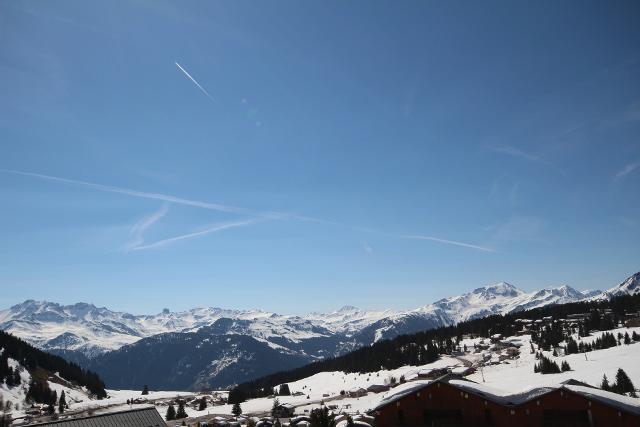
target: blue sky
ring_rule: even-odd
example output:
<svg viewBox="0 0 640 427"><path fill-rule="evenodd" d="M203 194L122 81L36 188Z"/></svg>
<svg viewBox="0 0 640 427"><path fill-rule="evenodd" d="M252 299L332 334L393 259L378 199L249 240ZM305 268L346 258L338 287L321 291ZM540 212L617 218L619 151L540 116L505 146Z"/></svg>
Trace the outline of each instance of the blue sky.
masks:
<svg viewBox="0 0 640 427"><path fill-rule="evenodd" d="M412 308L489 283L507 281L527 290L565 283L579 289L612 287L640 268L640 27L638 2L374 2L118 1L0 1L0 230L0 307L31 298L64 302L86 301L140 314L202 305L265 309L288 313L335 309L347 303L368 308Z"/></svg>

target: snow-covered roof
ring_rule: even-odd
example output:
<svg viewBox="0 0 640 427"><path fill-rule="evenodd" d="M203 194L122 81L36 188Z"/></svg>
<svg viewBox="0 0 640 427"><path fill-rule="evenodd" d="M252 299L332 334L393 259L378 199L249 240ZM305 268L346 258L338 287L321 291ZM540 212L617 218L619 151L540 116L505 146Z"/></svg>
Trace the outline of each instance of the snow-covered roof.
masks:
<svg viewBox="0 0 640 427"><path fill-rule="evenodd" d="M511 393L507 391L481 384L465 380L450 380L450 384L485 398L488 400L505 405L516 405L521 404L557 389L561 386L539 387L532 387L516 393Z"/></svg>
<svg viewBox="0 0 640 427"><path fill-rule="evenodd" d="M581 395L587 398L592 399L624 411L640 415L640 399L629 397L606 391L596 388L572 385L565 385L563 388Z"/></svg>
<svg viewBox="0 0 640 427"><path fill-rule="evenodd" d="M533 387L514 393L470 381L445 378L433 381L424 380L403 384L397 387L380 401L373 410L377 410L416 392L435 382L445 382L459 389L481 396L487 400L503 405L519 405L559 389L565 389L583 396L627 412L640 415L640 400L590 387L575 385L560 384L542 387Z"/></svg>
<svg viewBox="0 0 640 427"><path fill-rule="evenodd" d="M434 381L428 380L417 380L402 384L394 388L389 394L384 397L374 409L376 410L398 400L419 390L424 388Z"/></svg>
<svg viewBox="0 0 640 427"><path fill-rule="evenodd" d="M452 369L451 372L451 373L461 375L467 373L471 368L462 366L464 367L457 367Z"/></svg>

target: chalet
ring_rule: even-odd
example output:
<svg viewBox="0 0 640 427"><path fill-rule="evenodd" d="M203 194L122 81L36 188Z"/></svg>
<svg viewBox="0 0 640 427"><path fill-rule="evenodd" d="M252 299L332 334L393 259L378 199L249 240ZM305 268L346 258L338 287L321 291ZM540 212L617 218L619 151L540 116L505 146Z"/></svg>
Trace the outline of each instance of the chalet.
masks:
<svg viewBox="0 0 640 427"><path fill-rule="evenodd" d="M493 343L496 343L502 340L502 334L495 334L490 337L490 341Z"/></svg>
<svg viewBox="0 0 640 427"><path fill-rule="evenodd" d="M566 316L566 320L570 322L576 322L583 323L591 317L591 313L576 313L574 314L569 314Z"/></svg>
<svg viewBox="0 0 640 427"><path fill-rule="evenodd" d="M388 391L390 388L390 386L385 384L373 384L366 388L367 392L378 393Z"/></svg>
<svg viewBox="0 0 640 427"><path fill-rule="evenodd" d="M448 368L430 369L424 369L419 371L418 374L418 378L423 379L433 379L438 378L448 373L450 368L446 367Z"/></svg>
<svg viewBox="0 0 640 427"><path fill-rule="evenodd" d="M286 403L282 403L278 405L272 410L272 415L277 418L289 418L293 416L294 414L295 408L293 405Z"/></svg>
<svg viewBox="0 0 640 427"><path fill-rule="evenodd" d="M71 418L51 422L39 423L38 426L73 427L165 427L166 423L153 405L147 407L118 412L113 412L85 417Z"/></svg>
<svg viewBox="0 0 640 427"><path fill-rule="evenodd" d="M640 315L637 317L630 317L626 318L624 323L625 327L629 328L632 327L640 327Z"/></svg>
<svg viewBox="0 0 640 427"><path fill-rule="evenodd" d="M474 372L476 371L471 367L461 366L463 367L458 367L451 369L451 372L452 376L463 377L469 375Z"/></svg>
<svg viewBox="0 0 640 427"><path fill-rule="evenodd" d="M449 375L433 381L418 381L401 385L396 388L396 392L384 398L372 412L378 427L447 425L468 426L491 425L496 427L571 426L575 427L610 426L628 427L640 425L640 401L635 399L594 388L567 382L554 386L533 388L520 393L510 394L470 381L455 378Z"/></svg>
<svg viewBox="0 0 640 427"><path fill-rule="evenodd" d="M363 388L355 388L348 391L349 398L350 397L354 397L358 398L359 397L366 396L368 391Z"/></svg>

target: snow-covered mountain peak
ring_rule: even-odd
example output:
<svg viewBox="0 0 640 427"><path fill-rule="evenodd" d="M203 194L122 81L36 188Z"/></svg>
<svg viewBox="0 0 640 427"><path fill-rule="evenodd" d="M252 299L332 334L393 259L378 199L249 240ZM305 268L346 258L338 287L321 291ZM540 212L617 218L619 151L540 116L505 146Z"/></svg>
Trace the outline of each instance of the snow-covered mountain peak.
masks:
<svg viewBox="0 0 640 427"><path fill-rule="evenodd" d="M359 308L352 305L344 305L338 310L337 311L338 313L353 312L359 311Z"/></svg>
<svg viewBox="0 0 640 427"><path fill-rule="evenodd" d="M596 298L604 299L624 295L635 295L640 293L640 272L638 272L628 278L617 286L606 291Z"/></svg>
<svg viewBox="0 0 640 427"><path fill-rule="evenodd" d="M563 285L556 287L547 287L539 291L534 294L536 296L551 295L563 298L567 298L576 300L579 299L584 298L584 294L581 292L567 285Z"/></svg>
<svg viewBox="0 0 640 427"><path fill-rule="evenodd" d="M640 273L637 273L617 286L595 296L596 291L579 291L567 285L526 292L506 282L501 282L477 288L462 295L445 298L413 310L366 310L349 305L328 313L313 313L305 315L286 315L260 310L237 310L214 307L202 307L176 312L166 309L154 315L136 315L114 311L88 303L65 305L43 301L28 300L0 312L0 328L21 337L46 350L77 350L89 356L116 349L144 338L168 332L185 333L207 328L213 333L247 335L276 346L285 341L300 343L309 339L322 339L330 337L344 347L369 344L368 340L384 339L403 333L452 324L462 321L495 314L505 314L549 305L578 301L588 298L603 298L640 292Z"/></svg>
<svg viewBox="0 0 640 427"><path fill-rule="evenodd" d="M582 290L581 293L587 298L591 298L599 295L602 294L603 291L598 289L593 290L589 289L590 290Z"/></svg>
<svg viewBox="0 0 640 427"><path fill-rule="evenodd" d="M475 289L472 293L488 299L492 299L498 297L514 297L523 293L523 291L510 284L506 282L500 282L495 284L489 285Z"/></svg>

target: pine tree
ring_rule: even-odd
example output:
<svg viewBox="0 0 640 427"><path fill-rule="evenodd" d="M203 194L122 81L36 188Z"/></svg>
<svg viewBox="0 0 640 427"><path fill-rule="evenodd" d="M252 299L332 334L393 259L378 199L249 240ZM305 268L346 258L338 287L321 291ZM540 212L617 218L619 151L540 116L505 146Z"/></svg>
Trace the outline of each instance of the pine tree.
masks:
<svg viewBox="0 0 640 427"><path fill-rule="evenodd" d="M566 360L563 360L561 364L561 370L562 372L569 371L571 370L570 366Z"/></svg>
<svg viewBox="0 0 640 427"><path fill-rule="evenodd" d="M623 394L629 393L631 397L636 397L635 388L632 382L626 373L623 369L619 368L616 374L616 380L612 388L616 393Z"/></svg>
<svg viewBox="0 0 640 427"><path fill-rule="evenodd" d="M237 402L233 404L232 410L232 414L237 417L241 415L242 413L242 409L239 402Z"/></svg>
<svg viewBox="0 0 640 427"><path fill-rule="evenodd" d="M59 400L58 408L58 412L61 414L63 414L65 409L66 403L66 399L65 392L64 389L61 393Z"/></svg>
<svg viewBox="0 0 640 427"><path fill-rule="evenodd" d="M278 395L283 396L287 396L291 395L291 393L288 384L284 383L286 384L282 384L279 389Z"/></svg>
<svg viewBox="0 0 640 427"><path fill-rule="evenodd" d="M611 387L607 378L606 374L604 374L603 377L600 387L602 390L609 391L611 390Z"/></svg>
<svg viewBox="0 0 640 427"><path fill-rule="evenodd" d="M167 410L165 418L168 421L177 419L176 418L176 413L175 408L171 403L167 409Z"/></svg>
<svg viewBox="0 0 640 427"><path fill-rule="evenodd" d="M276 415L277 409L280 404L278 399L276 397L273 401L271 412L271 415L274 416Z"/></svg>
<svg viewBox="0 0 640 427"><path fill-rule="evenodd" d="M141 395L148 395L149 393L149 389L147 385L144 385L143 389L141 393Z"/></svg>
<svg viewBox="0 0 640 427"><path fill-rule="evenodd" d="M204 411L207 407L207 402L205 397L203 395L199 401L198 411Z"/></svg>
<svg viewBox="0 0 640 427"><path fill-rule="evenodd" d="M188 416L185 409L185 405L184 401L180 400L178 405L178 409L176 413L176 419L180 419L187 418Z"/></svg>
<svg viewBox="0 0 640 427"><path fill-rule="evenodd" d="M624 343L625 345L629 345L631 343L631 339L628 333L629 332L625 332L624 339Z"/></svg>
<svg viewBox="0 0 640 427"><path fill-rule="evenodd" d="M310 417L310 427L335 427L334 417L329 414L328 408L325 405L324 407L317 409L312 410Z"/></svg>
<svg viewBox="0 0 640 427"><path fill-rule="evenodd" d="M539 363L534 365L534 372L539 372L543 374L548 374L561 373L560 368L557 363L551 360L545 356L541 354Z"/></svg>

